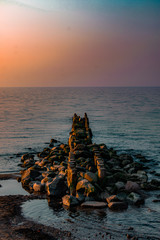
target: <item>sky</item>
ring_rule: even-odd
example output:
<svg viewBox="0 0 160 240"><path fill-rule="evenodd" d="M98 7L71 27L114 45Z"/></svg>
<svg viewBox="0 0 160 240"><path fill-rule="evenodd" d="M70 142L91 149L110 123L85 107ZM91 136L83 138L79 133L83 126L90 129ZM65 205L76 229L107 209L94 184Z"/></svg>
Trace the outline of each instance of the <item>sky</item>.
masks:
<svg viewBox="0 0 160 240"><path fill-rule="evenodd" d="M97 0L81 0L77 1L71 0L9 0L0 0L0 87L59 87L82 86L160 86L160 18L159 14L160 10L160 0L107 0L103 1Z"/></svg>

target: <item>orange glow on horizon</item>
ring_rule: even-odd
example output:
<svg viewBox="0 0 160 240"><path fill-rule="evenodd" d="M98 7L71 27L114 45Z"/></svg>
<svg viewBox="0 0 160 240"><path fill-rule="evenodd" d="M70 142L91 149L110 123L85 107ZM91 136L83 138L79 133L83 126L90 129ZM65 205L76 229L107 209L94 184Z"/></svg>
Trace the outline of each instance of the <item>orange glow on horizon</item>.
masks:
<svg viewBox="0 0 160 240"><path fill-rule="evenodd" d="M121 35L116 28L113 29L108 27L106 30L96 27L96 22L90 20L88 15L86 19L89 23L85 25L85 18L79 14L70 14L70 17L65 13L60 15L58 12L51 15L46 13L41 13L34 10L28 9L18 6L2 5L0 7L0 87L25 86L66 86L105 85L115 85L119 82L120 84L127 84L127 78L132 71L137 67L141 73L145 73L146 66L150 64L150 46L154 44L157 40L156 38L134 37L134 35Z"/></svg>

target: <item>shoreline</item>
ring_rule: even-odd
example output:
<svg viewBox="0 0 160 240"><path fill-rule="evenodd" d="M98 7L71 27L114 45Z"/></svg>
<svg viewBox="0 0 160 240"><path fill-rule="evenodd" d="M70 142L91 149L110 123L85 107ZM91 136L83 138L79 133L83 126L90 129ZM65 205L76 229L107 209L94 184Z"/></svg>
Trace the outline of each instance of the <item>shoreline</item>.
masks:
<svg viewBox="0 0 160 240"><path fill-rule="evenodd" d="M22 204L30 200L38 199L38 200L42 199L46 199L46 195L41 194L39 195L33 194L35 195L10 195L0 196L0 227L1 225L0 232L0 240L43 240L66 240L79 239L71 235L73 233L70 231L66 231L42 224L36 222L31 220L26 219L22 214ZM106 237L99 232L99 237L98 234L95 235L96 239L107 239L120 240L111 232L113 231L108 229L106 233ZM17 180L17 175L15 174L0 174L0 180ZM72 228L75 226L72 222ZM124 236L124 233L121 234ZM127 236L127 232L125 235Z"/></svg>
<svg viewBox="0 0 160 240"><path fill-rule="evenodd" d="M136 224L136 218L132 215L131 206L140 207L144 205L148 196L147 191L160 190L158 179L148 180L148 170L150 169L147 165L150 161L140 154L135 155L136 161L131 154L122 153L119 155L115 149L109 148L104 144L98 144L92 143L92 131L89 126L89 120L85 112L84 119L74 114L72 128L68 142L68 144L64 144L52 138L48 147L44 148L42 152L37 153L38 160L33 158L35 154L25 153L21 158L21 165L22 170L18 173L7 173L0 174L0 180L9 180L5 195L0 196L2 229L0 233L3 239L36 239L84 239L79 236L79 232L87 240L91 238L102 239L130 239L135 240L139 239L144 240L148 239L153 240L160 238L151 238L149 230L147 235L139 229L133 229ZM92 226L87 227L83 225L79 227L80 222L74 222L70 219L65 219L63 214L62 221L57 226L55 221L50 226L46 225L44 221L34 220L34 216L30 221L31 214L37 211L30 206L26 206L30 211L28 216L22 213L23 203L35 199L46 199L54 203L55 199L59 205L68 208L77 207L84 208L91 207L91 209L104 207L114 212L123 212L129 208L127 215L131 214L131 222L127 226L124 219L122 224L115 221L114 217L112 217L113 223L109 226L106 220L104 230L102 224L96 226L96 231L92 231L97 222L89 218L88 225L91 221ZM72 223L68 228L62 227L64 219ZM13 191L20 186L27 191L24 193ZM39 217L46 220L48 215L43 216L41 207ZM143 220L142 227L151 220ZM18 185L14 185L16 181L21 182L22 186ZM155 202L159 202L157 194ZM87 225L86 217L83 222ZM150 212L157 212L152 208ZM5 182L0 183L5 187ZM106 210L106 215L111 215ZM117 219L120 220L121 216L120 214ZM117 225L117 229L112 227ZM149 212L149 206L146 206ZM156 222L155 217L153 216L154 221ZM14 183L12 188L12 180ZM84 233L86 227L86 235ZM92 232L92 236L90 236L90 232Z"/></svg>
<svg viewBox="0 0 160 240"><path fill-rule="evenodd" d="M73 233L70 231L66 231L42 224L36 222L31 220L26 219L22 214L22 204L30 200L41 199L46 199L46 195L41 194L39 195L33 194L35 195L10 195L0 196L0 227L1 225L0 232L0 240L37 240L66 240L79 239L71 235ZM99 236L95 235L96 239L109 239L118 240L117 236L112 235L112 231L108 230L106 233L106 238L99 232ZM13 174L0 174L0 180L17 180L17 173ZM72 222L72 228L74 225Z"/></svg>
<svg viewBox="0 0 160 240"><path fill-rule="evenodd" d="M71 235L73 233L70 231L64 231L60 229L35 222L31 220L26 219L22 214L22 204L27 201L37 199L46 199L46 195L41 194L39 195L16 195L0 196L0 226L1 224L0 233L0 240L43 240L66 240L79 239ZM97 239L110 239L115 240L126 239L130 239L134 240L139 239L147 240L148 239L152 240L155 238L141 237L134 237L132 231L132 225L129 230L129 227L127 232L126 230L120 233L120 237L117 237L117 233L115 234L113 230L109 229L106 232L106 236L101 234L101 232L94 237ZM0 174L0 180L14 180L17 178L17 174ZM158 237L154 239L160 240L160 238ZM72 228L75 226L72 222Z"/></svg>
<svg viewBox="0 0 160 240"><path fill-rule="evenodd" d="M53 227L50 227L40 224L34 222L26 219L22 216L21 207L22 203L29 200L38 199L42 199L46 198L42 195L37 195L39 196L33 195L9 195L7 196L0 196L0 222L1 226L0 231L0 240L25 240L29 239L34 240L42 240L40 239L47 240L64 239L68 240L72 239L71 236L71 232L64 231L57 229ZM15 180L18 176L14 174L0 174L0 180L9 180L7 179Z"/></svg>

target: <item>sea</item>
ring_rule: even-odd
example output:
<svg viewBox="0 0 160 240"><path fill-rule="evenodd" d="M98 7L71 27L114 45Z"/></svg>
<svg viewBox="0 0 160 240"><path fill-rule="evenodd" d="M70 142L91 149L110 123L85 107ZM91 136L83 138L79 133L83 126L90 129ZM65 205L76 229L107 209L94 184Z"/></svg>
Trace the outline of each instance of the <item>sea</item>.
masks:
<svg viewBox="0 0 160 240"><path fill-rule="evenodd" d="M149 172L153 172L160 173L160 87L103 87L69 88L66 87L62 88L0 88L0 173L5 173L18 172L21 155L28 152L32 153L36 153L48 147L51 137L67 144L72 123L72 117L75 112L82 117L86 111L88 115L90 124L93 134L93 143L104 143L109 147L113 147L119 153L128 153L133 155L142 154L148 160ZM22 206L22 213L24 217L39 223L58 228L62 230L71 231L72 235L75 239L114 239L122 240L126 239L126 232L131 236L137 236L141 240L156 240L160 239L160 210L159 203L154 203L153 200L160 196L160 192L155 191L150 193L146 200L144 205L139 208L130 205L127 211L119 212L111 212L108 208L103 210L89 210L77 209L69 210L62 208L56 209L49 205L46 199L26 201ZM12 193L18 191L13 186ZM7 185L14 184L8 181ZM150 177L155 177L153 173Z"/></svg>
<svg viewBox="0 0 160 240"><path fill-rule="evenodd" d="M108 147L112 147L121 152L127 152L132 154L136 154L140 153L150 160L157 172L160 171L160 87L103 87L69 88L0 88L0 173L4 173L15 172L19 170L18 164L20 160L21 155L27 152L40 152L44 147L48 147L51 137L67 144L72 123L72 117L75 112L82 117L86 111L88 115L93 135L93 143L105 143Z"/></svg>

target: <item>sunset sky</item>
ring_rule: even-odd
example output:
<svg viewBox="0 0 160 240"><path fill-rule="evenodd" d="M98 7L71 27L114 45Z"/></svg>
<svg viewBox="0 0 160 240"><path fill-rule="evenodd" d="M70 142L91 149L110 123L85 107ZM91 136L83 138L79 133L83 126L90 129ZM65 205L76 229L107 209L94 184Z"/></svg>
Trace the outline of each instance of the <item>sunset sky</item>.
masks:
<svg viewBox="0 0 160 240"><path fill-rule="evenodd" d="M127 0L108 0L104 1L96 0L81 1L61 0L20 0L14 1L0 0L0 87L17 87L80 86L160 86L160 1L152 0L137 0L133 1Z"/></svg>

